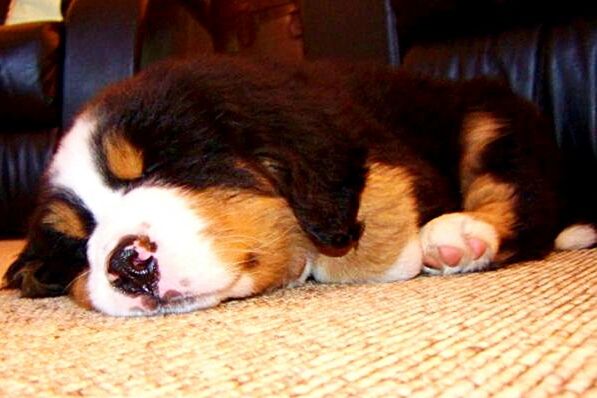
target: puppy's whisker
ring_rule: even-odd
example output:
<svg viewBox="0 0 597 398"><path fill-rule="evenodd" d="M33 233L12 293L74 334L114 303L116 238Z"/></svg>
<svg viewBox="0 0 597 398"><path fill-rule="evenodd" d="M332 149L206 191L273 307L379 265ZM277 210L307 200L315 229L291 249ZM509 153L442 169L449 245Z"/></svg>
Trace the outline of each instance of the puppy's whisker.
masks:
<svg viewBox="0 0 597 398"><path fill-rule="evenodd" d="M225 233L219 233L212 235L216 240L221 240L225 241L230 244L258 244L260 245L265 244L265 245L277 242L281 238L288 235L291 230L278 232L261 237L257 237L245 235L228 235Z"/></svg>
<svg viewBox="0 0 597 398"><path fill-rule="evenodd" d="M228 244L232 246L236 244L241 245L246 245L251 246L251 249L244 249L240 248L236 249L232 248L227 251L246 252L267 251L267 247L271 246L277 243L287 235L283 232L280 234L271 235L264 238L266 239L260 239L245 237L238 237L235 239L231 239L227 236L222 236L218 238L225 239ZM218 237L216 235L216 240Z"/></svg>
<svg viewBox="0 0 597 398"><path fill-rule="evenodd" d="M277 232L276 234L272 234L266 237L267 238L271 237L273 235L273 239L264 241L261 241L263 246L267 246L272 245L277 243L282 239L289 236L291 232L296 228L294 227L290 227L285 230L281 232Z"/></svg>
<svg viewBox="0 0 597 398"><path fill-rule="evenodd" d="M66 286L64 290L67 291L79 280L85 277L90 274L90 270L88 270L80 274L76 277Z"/></svg>

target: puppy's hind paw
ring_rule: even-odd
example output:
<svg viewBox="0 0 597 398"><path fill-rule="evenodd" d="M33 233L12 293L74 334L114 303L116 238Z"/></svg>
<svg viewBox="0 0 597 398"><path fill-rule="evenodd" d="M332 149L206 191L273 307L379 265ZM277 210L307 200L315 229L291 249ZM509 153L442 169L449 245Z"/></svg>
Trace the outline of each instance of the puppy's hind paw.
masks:
<svg viewBox="0 0 597 398"><path fill-rule="evenodd" d="M431 274L451 274L476 271L486 269L492 262L498 249L499 241L497 233L493 226L485 222L476 219L465 213L453 213L440 216L428 222L421 230L421 241L423 253L424 271Z"/></svg>

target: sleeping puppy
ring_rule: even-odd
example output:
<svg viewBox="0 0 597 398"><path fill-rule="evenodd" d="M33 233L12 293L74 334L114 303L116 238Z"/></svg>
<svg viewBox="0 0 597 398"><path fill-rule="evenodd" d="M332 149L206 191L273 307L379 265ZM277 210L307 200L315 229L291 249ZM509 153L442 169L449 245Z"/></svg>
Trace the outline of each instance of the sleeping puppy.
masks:
<svg viewBox="0 0 597 398"><path fill-rule="evenodd" d="M151 67L134 78L112 86L87 105L63 139L45 176L44 191L32 223L27 246L5 274L6 286L20 289L25 298L71 294L81 304L112 315L146 315L187 311L214 306L224 300L245 297L303 282L310 277L320 282L387 282L409 279L421 273L446 274L479 271L547 254L566 220L558 193L559 173L556 148L548 126L533 106L497 83L481 80L458 83L428 81L387 67L320 64L284 67L225 58L208 58L191 61L172 61ZM589 224L564 231L558 238L560 248L587 247L597 241L594 228Z"/></svg>

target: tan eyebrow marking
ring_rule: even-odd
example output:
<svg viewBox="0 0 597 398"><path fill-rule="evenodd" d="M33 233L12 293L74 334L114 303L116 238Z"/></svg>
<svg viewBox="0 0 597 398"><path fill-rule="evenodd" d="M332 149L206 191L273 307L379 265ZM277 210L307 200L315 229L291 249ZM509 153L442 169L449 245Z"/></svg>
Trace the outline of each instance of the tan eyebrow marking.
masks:
<svg viewBox="0 0 597 398"><path fill-rule="evenodd" d="M134 146L118 131L108 132L104 137L102 142L107 168L116 178L124 180L133 180L142 176L144 160L142 151Z"/></svg>

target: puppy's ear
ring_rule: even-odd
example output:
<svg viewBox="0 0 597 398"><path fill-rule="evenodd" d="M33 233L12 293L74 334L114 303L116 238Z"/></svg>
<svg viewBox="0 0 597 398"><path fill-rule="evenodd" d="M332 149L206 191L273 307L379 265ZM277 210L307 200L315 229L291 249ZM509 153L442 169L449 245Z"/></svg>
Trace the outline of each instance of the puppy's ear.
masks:
<svg viewBox="0 0 597 398"><path fill-rule="evenodd" d="M365 167L366 151L363 146L341 143L327 147L325 140L313 142L314 146L304 145L304 136L301 143L290 142L284 147L270 145L254 150L253 155L262 171L273 184L280 195L286 198L302 228L321 252L329 256L340 256L345 254L357 243L362 231L362 227L357 218L360 201L360 195L363 189L367 172Z"/></svg>
<svg viewBox="0 0 597 398"><path fill-rule="evenodd" d="M270 181L279 194L287 200L302 228L323 253L330 255L341 255L346 253L360 237L361 227L357 220L361 192L365 183L367 147L363 142L368 136L368 131L377 125L371 125L369 116L355 105L347 89L326 80L329 76L319 76L318 71L279 65L268 65L261 64L257 67L235 64L242 67L242 76L234 90L223 92L224 100L216 104L215 127L222 133L223 143L245 161L257 166ZM239 75L237 71L226 80L236 79Z"/></svg>

